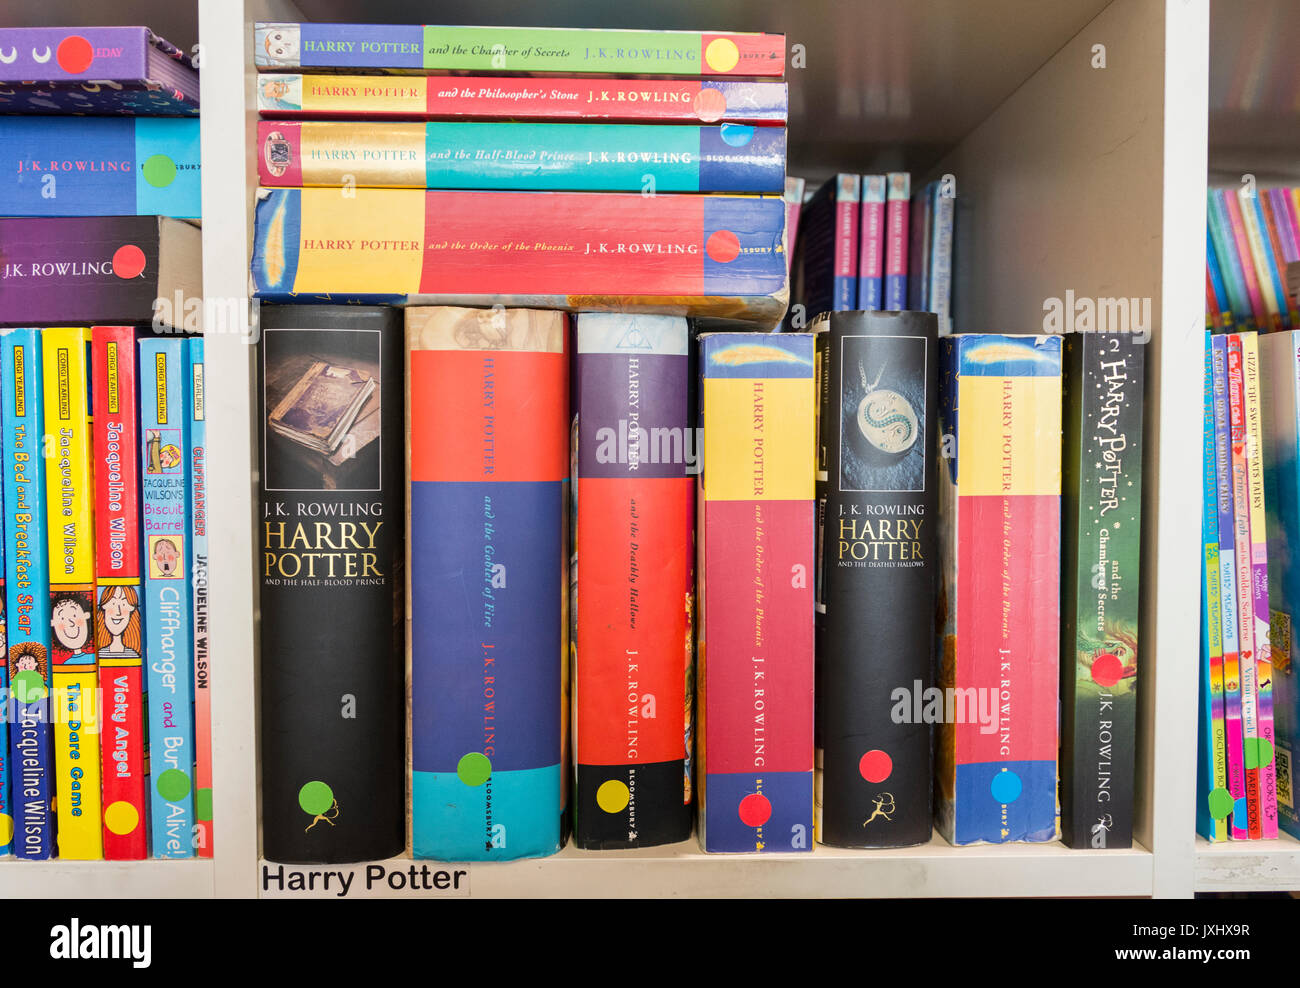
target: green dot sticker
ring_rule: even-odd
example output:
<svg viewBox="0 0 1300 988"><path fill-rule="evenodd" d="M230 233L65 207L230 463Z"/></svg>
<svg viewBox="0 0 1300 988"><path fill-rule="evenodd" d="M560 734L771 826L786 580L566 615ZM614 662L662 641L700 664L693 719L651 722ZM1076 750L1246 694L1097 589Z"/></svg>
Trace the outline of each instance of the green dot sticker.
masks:
<svg viewBox="0 0 1300 988"><path fill-rule="evenodd" d="M1244 760L1246 769L1257 769L1269 765L1273 760L1274 751L1271 742L1263 738L1251 738L1244 741Z"/></svg>
<svg viewBox="0 0 1300 988"><path fill-rule="evenodd" d="M212 790L209 788L203 788L196 791L196 818L200 821L211 821L213 817L212 804Z"/></svg>
<svg viewBox="0 0 1300 988"><path fill-rule="evenodd" d="M174 181L176 174L176 167L174 162L169 156L159 153L151 156L145 160L141 169L142 174L146 182L155 188L164 188L168 186Z"/></svg>
<svg viewBox="0 0 1300 988"><path fill-rule="evenodd" d="M311 781L302 786L298 795L298 802L303 811L314 817L323 814L330 809L334 802L335 798L331 787L322 781Z"/></svg>
<svg viewBox="0 0 1300 988"><path fill-rule="evenodd" d="M167 769L160 774L156 781L156 788L159 795L165 800L172 802L177 802L189 794L191 787L190 779L181 769Z"/></svg>
<svg viewBox="0 0 1300 988"><path fill-rule="evenodd" d="M1208 795L1208 805L1212 819L1225 820L1232 810L1234 801L1229 791L1220 787L1212 790Z"/></svg>
<svg viewBox="0 0 1300 988"><path fill-rule="evenodd" d="M48 696L48 690L40 673L34 670L27 670L14 674L12 682L12 691L21 703L34 703Z"/></svg>
<svg viewBox="0 0 1300 988"><path fill-rule="evenodd" d="M457 776L466 786L476 787L484 784L487 780L491 773L491 762L487 756L479 752L469 752L459 760L457 768Z"/></svg>

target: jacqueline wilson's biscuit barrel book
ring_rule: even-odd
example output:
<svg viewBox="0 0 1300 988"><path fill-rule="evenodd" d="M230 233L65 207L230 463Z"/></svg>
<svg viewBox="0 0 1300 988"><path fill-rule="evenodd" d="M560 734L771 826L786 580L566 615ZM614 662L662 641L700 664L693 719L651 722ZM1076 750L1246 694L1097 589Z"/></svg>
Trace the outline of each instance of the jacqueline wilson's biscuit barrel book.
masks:
<svg viewBox="0 0 1300 988"><path fill-rule="evenodd" d="M263 854L280 863L342 863L389 858L405 847L405 719L402 593L401 313L393 308L315 306L261 307L261 645L260 690Z"/></svg>
<svg viewBox="0 0 1300 988"><path fill-rule="evenodd" d="M1126 333L1078 333L1064 337L1063 573L1061 658L1062 722L1061 839L1070 847L1130 847L1132 843L1137 700L1139 579L1142 475L1142 408L1146 347L1141 337Z"/></svg>
<svg viewBox="0 0 1300 988"><path fill-rule="evenodd" d="M932 725L944 712L943 696L933 686L935 639L933 618L938 572L936 531L937 321L931 313L832 312L815 320L819 382L819 535L817 639L817 841L841 847L892 847L928 842L932 831Z"/></svg>
<svg viewBox="0 0 1300 988"><path fill-rule="evenodd" d="M689 471L699 461L693 433L687 321L680 317L592 313L577 316L573 444L574 536L572 562L573 658L576 779L574 841L580 847L597 849L648 846L687 840L691 830L690 749L691 745L694 480Z"/></svg>
<svg viewBox="0 0 1300 988"><path fill-rule="evenodd" d="M569 464L567 315L537 310L418 307L406 309L407 374L409 638L412 739L412 832L415 857L457 861L546 856L560 850L565 802L562 689L568 649L567 495Z"/></svg>
<svg viewBox="0 0 1300 988"><path fill-rule="evenodd" d="M952 844L1051 841L1057 838L1057 798L1062 364L1060 337L967 334L941 338L940 433L940 542L942 558L939 614L943 637L937 685L964 700L965 712L941 722L936 753L937 825Z"/></svg>
<svg viewBox="0 0 1300 988"><path fill-rule="evenodd" d="M710 333L700 336L701 405L704 451L697 504L700 602L697 658L700 719L698 724L699 840L705 852L772 852L811 851L813 807L814 489L815 455L814 348L811 334Z"/></svg>

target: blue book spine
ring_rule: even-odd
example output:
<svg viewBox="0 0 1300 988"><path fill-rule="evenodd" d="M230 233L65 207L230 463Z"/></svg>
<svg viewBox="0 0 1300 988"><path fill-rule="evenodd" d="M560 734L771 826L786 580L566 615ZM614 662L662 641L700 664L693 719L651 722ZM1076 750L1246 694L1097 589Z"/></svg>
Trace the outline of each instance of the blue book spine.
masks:
<svg viewBox="0 0 1300 988"><path fill-rule="evenodd" d="M141 502L145 552L144 589L146 628L148 730L152 856L162 858L194 858L194 755L190 516L189 467L186 453L189 447L188 339L145 339L140 341Z"/></svg>
<svg viewBox="0 0 1300 988"><path fill-rule="evenodd" d="M908 280L909 270L909 224L911 192L910 173L896 172L887 174L886 229L884 272L885 311L898 311L907 309L909 294Z"/></svg>
<svg viewBox="0 0 1300 988"><path fill-rule="evenodd" d="M1247 328L1252 325L1253 313L1246 287L1239 257L1232 239L1231 229L1222 198L1216 194L1216 190L1209 189L1207 199L1208 226L1216 257L1220 266L1234 319L1234 328Z"/></svg>
<svg viewBox="0 0 1300 988"><path fill-rule="evenodd" d="M0 856L11 855L14 830L14 821L11 800L11 774L8 737L8 725L12 706L9 700L7 668L7 653L4 647L5 637L5 598L3 582L4 576L4 542L0 538ZM3 490L0 484L0 518L3 518ZM0 450L3 450L3 428L0 424ZM0 407L0 423L3 423L3 409Z"/></svg>
<svg viewBox="0 0 1300 988"><path fill-rule="evenodd" d="M1253 208L1260 233L1261 252L1267 261L1267 272L1260 272L1261 278L1266 277L1270 280L1278 307L1282 330L1291 330L1289 295L1286 290L1284 277L1278 266L1278 259L1273 250L1270 235L1270 226L1263 210L1262 199L1266 192L1260 189L1252 198Z"/></svg>
<svg viewBox="0 0 1300 988"><path fill-rule="evenodd" d="M0 116L0 216L73 216L164 215L194 219L201 215L199 122L197 118L137 117L29 116Z"/></svg>
<svg viewBox="0 0 1300 988"><path fill-rule="evenodd" d="M1216 439L1213 404L1212 344L1210 335L1206 333L1203 384L1202 559L1200 701L1198 760L1198 796L1196 804L1197 831L1210 840L1226 839L1226 825L1216 823L1211 811L1210 794L1218 788L1226 788L1226 752L1223 748L1222 645L1222 629L1217 508L1215 450Z"/></svg>
<svg viewBox="0 0 1300 988"><path fill-rule="evenodd" d="M20 858L47 859L53 856L55 845L53 801L53 737L50 705L51 671L49 658L51 633L45 500L44 411L41 339L38 329L10 329L0 335L0 373L3 377L3 489L4 511L6 644L12 703L9 748L12 777L13 852Z"/></svg>
<svg viewBox="0 0 1300 988"><path fill-rule="evenodd" d="M931 287L929 294L929 310L937 315L940 336L952 332L951 319L952 264L953 251L955 198L945 195L941 183L935 182L930 185L932 221L933 227L929 273Z"/></svg>
<svg viewBox="0 0 1300 988"><path fill-rule="evenodd" d="M1206 248L1207 266L1214 295L1222 317L1221 325L1213 328L1217 331L1232 331L1235 320L1231 301L1224 282L1223 275L1213 240L1212 232L1207 223L1207 243Z"/></svg>

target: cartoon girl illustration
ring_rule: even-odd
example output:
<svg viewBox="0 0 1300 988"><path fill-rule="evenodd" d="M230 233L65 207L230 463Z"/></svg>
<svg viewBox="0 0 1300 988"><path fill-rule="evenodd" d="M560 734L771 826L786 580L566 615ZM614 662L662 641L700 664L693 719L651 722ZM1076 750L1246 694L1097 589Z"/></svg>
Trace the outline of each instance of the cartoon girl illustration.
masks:
<svg viewBox="0 0 1300 988"><path fill-rule="evenodd" d="M132 586L101 586L98 603L99 617L95 627L96 648L100 657L139 657L141 644L141 624L137 590Z"/></svg>
<svg viewBox="0 0 1300 988"><path fill-rule="evenodd" d="M160 462L163 469L168 470L179 466L182 460L182 456L178 447L174 444L169 443L162 446L159 453Z"/></svg>
<svg viewBox="0 0 1300 988"><path fill-rule="evenodd" d="M180 551L176 543L172 538L160 537L153 541L151 552L151 558L154 570L152 575L156 578L176 578L178 574L178 568L180 564Z"/></svg>
<svg viewBox="0 0 1300 988"><path fill-rule="evenodd" d="M94 665L96 654L87 647L93 626L91 613L85 602L78 597L69 595L60 598L53 604L51 624L57 644L70 653L55 665Z"/></svg>

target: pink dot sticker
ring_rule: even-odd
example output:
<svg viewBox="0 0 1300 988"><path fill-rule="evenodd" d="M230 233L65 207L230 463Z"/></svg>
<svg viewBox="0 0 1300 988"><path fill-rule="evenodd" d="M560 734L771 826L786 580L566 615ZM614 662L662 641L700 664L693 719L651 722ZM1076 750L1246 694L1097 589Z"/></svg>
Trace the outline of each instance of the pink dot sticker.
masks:
<svg viewBox="0 0 1300 988"><path fill-rule="evenodd" d="M93 51L92 47L87 39L78 35L72 35L61 41L56 50L57 63L62 70L70 74L78 74L86 71L93 60Z"/></svg>
<svg viewBox="0 0 1300 988"><path fill-rule="evenodd" d="M888 779L892 772L892 759L885 751L874 749L865 753L859 761L859 770L864 779L870 783L880 783Z"/></svg>
<svg viewBox="0 0 1300 988"><path fill-rule="evenodd" d="M1114 685L1121 679L1123 672L1123 664L1115 654L1105 653L1095 659L1091 667L1091 676L1098 685L1109 688Z"/></svg>
<svg viewBox="0 0 1300 988"><path fill-rule="evenodd" d="M726 111L726 98L719 90L707 87L701 89L693 101L693 110L698 118L706 122L713 122L721 119Z"/></svg>
<svg viewBox="0 0 1300 988"><path fill-rule="evenodd" d="M124 280L134 278L140 275L144 269L146 260L144 252L138 246L131 244L121 246L115 251L112 260L113 271L116 276Z"/></svg>
<svg viewBox="0 0 1300 988"><path fill-rule="evenodd" d="M718 230L711 234L706 241L706 253L714 261L720 263L727 263L733 260L739 255L740 247L738 237L732 232L728 230Z"/></svg>
<svg viewBox="0 0 1300 988"><path fill-rule="evenodd" d="M751 793L741 800L738 809L740 819L747 827L760 827L770 819L772 811L770 801L760 793Z"/></svg>

